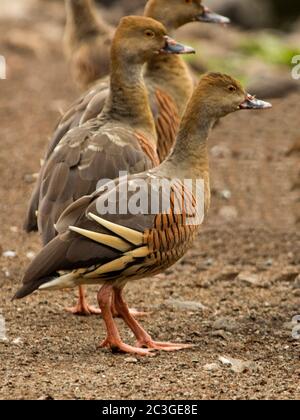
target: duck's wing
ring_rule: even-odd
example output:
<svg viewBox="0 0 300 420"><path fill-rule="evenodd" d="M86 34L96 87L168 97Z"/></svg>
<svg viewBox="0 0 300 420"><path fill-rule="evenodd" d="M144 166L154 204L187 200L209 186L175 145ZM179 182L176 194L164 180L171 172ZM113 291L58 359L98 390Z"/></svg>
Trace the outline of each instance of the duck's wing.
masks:
<svg viewBox="0 0 300 420"><path fill-rule="evenodd" d="M104 179L112 180L118 177L120 171L126 171L130 174L142 172L157 165L158 161L155 149L151 144L151 140L146 139L140 134L122 126L106 128L102 127L102 129L98 127L98 119L70 131L56 148L43 170L40 188L38 215L38 224L44 244L48 243L56 234L54 226L61 214L68 206L81 197L95 191L98 183Z"/></svg>
<svg viewBox="0 0 300 420"><path fill-rule="evenodd" d="M102 81L100 81L92 87L75 101L64 114L58 123L47 149L46 156L46 161L50 157L56 147L63 138L71 129L82 125L88 121L94 119L101 113L109 90L109 83L107 78Z"/></svg>
<svg viewBox="0 0 300 420"><path fill-rule="evenodd" d="M83 95L74 103L70 107L59 122L49 143L47 149L45 156L44 163L40 171L39 176L30 200L24 224L25 231L30 232L38 229L37 222L37 213L39 205L39 200L41 184L43 177L43 171L58 144L71 129L82 125L88 121L97 117L101 112L105 102L109 88L106 79L102 82L100 82Z"/></svg>
<svg viewBox="0 0 300 420"><path fill-rule="evenodd" d="M125 240L112 233L103 226L88 216L89 212L98 213L98 206L104 205L110 195L112 202L115 198L114 192L103 192L97 192L90 196L84 196L69 206L62 214L56 225L57 232L57 236L45 246L33 261L28 268L23 279L23 286L17 293L15 297L20 298L24 297L40 287L40 285L58 276L58 271L82 269L116 260L121 257L124 252L134 247L132 243ZM145 218L141 215L132 215L122 215L122 222L124 227L131 228L140 236L146 223L152 225L153 216L150 215ZM118 215L106 215L106 220L115 222L119 220ZM87 232L88 237L77 232L70 230L70 226L74 226L83 232ZM103 243L99 242L100 238ZM149 222L145 220L149 218Z"/></svg>
<svg viewBox="0 0 300 420"><path fill-rule="evenodd" d="M53 135L48 147L45 158L45 166L52 155L54 150L67 133L73 128L78 127L95 118L101 113L109 90L109 84L107 79L99 82L73 104L60 120ZM170 96L162 90L158 89L153 89L150 94L150 103L155 122L158 139L157 153L160 162L164 161L171 151L175 141L179 126L180 120L178 110L176 104ZM28 232L37 230L37 213L39 205L39 199L44 167L42 167L33 193L31 197L24 225L24 229ZM150 82L148 82L150 90L151 89Z"/></svg>
<svg viewBox="0 0 300 420"><path fill-rule="evenodd" d="M49 243L38 255L30 265L23 279L23 287L16 293L16 298L24 297L40 287L52 289L70 287L74 287L80 284L100 284L104 281L126 281L131 278L139 278L149 274L155 274L168 267L182 257L194 238L197 230L197 225L188 223L187 216L194 216L196 211L194 198L191 193L185 194L186 204L178 211L183 198L183 188L180 182L173 184L171 190L169 203L162 204L162 198L166 194L156 183L152 184L153 177L148 174L143 174L117 180L115 185L89 196L83 197L67 208L57 223L58 236ZM124 203L124 190L127 197L126 202L129 206L132 200L137 198L133 185L139 186L139 192L147 202L147 207L135 215L131 211L103 214L108 202L115 203L117 208ZM161 207L157 213L151 213L153 188L161 193L159 200ZM72 272L59 276L57 272L67 270ZM161 208L167 210L162 213Z"/></svg>

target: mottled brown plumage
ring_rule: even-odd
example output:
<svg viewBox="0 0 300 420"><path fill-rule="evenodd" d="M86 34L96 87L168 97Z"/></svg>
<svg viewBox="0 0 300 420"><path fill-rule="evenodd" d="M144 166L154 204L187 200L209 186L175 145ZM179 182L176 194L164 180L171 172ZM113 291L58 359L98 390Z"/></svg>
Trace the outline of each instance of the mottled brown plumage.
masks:
<svg viewBox="0 0 300 420"><path fill-rule="evenodd" d="M155 56L147 65L145 71L145 80L148 90L151 109L154 117L158 140L157 149L159 158L161 162L168 156L174 143L180 120L194 87L194 80L187 65L179 55ZM66 133L71 129L85 123L99 114L103 108L109 89L109 84L107 80L102 80L97 83L74 103L61 119L49 144L46 159L51 155L55 147ZM149 0L146 5L145 15L160 21L166 25L168 32L172 32L184 24L195 21L201 22L208 14L201 1L197 0L187 3L181 0ZM31 199L24 227L27 232L37 229L36 214L39 203L40 178ZM215 14L211 22L217 21Z"/></svg>
<svg viewBox="0 0 300 420"><path fill-rule="evenodd" d="M163 53L166 48L169 54L169 45L166 39L166 30L161 24L150 18L138 17L128 17L123 19L116 32L113 42L111 56L111 66L112 70L109 90L102 112L97 118L90 120L86 123L67 132L48 159L42 171L39 199L38 218L39 229L42 235L44 245L56 235L54 225L65 208L82 196L93 192L99 180L116 178L121 170L130 173L138 173L157 165L159 162L156 150L156 136L154 124L148 101L148 97L142 74L143 64L159 53Z"/></svg>
<svg viewBox="0 0 300 420"><path fill-rule="evenodd" d="M64 210L75 201L83 196L94 192L99 181L106 179L114 179L119 176L120 171L125 171L130 174L142 172L159 164L156 145L156 133L151 111L149 106L147 93L143 78L143 64L157 54L170 53L170 42L166 36L166 29L158 22L152 19L143 17L124 17L115 33L111 53L111 74L109 91L101 114L97 118L90 120L86 123L69 131L55 148L43 168L40 177L38 217L38 225L44 245L53 239L56 234L55 224ZM178 48L183 46L176 44Z"/></svg>
<svg viewBox="0 0 300 420"><path fill-rule="evenodd" d="M93 0L66 0L66 25L64 37L64 46L65 54L69 62L72 75L77 85L82 89L86 89L94 82L104 76L108 75L110 68L110 50L113 37L114 29L104 22L100 17L96 10Z"/></svg>
<svg viewBox="0 0 300 420"><path fill-rule="evenodd" d="M186 345L155 342L142 328L130 313L121 293L127 282L160 273L180 259L191 245L202 224L203 217L208 211L210 204L209 169L207 142L209 133L216 120L240 109L259 109L271 107L267 103L257 100L245 92L240 83L226 75L212 73L203 77L189 104L182 120L175 147L166 161L156 168L138 175L133 175L127 179L122 178L117 180L112 188L96 192L92 195L84 197L66 209L57 224L58 236L45 247L28 268L23 280L23 286L16 295L17 299L23 297L38 289L57 289L85 284L99 284L103 285L98 294L98 300L107 329L107 337L101 346L125 352L147 355L152 348L169 351L186 348ZM126 204L129 208L130 203L136 192L132 187L137 184L143 193L142 200L143 210L135 214L119 211L103 215L101 211L107 201L120 205L124 203L124 196L120 193L126 189ZM123 343L113 319L111 310L112 298L118 311L136 337L137 343L134 348ZM163 200L167 195L158 181L171 181L167 205L163 205ZM153 197L159 198L154 202L159 205L156 212L150 211L153 207ZM203 190L195 188L198 180L203 182ZM186 180L193 180L192 184L187 184ZM66 273L59 275L62 269Z"/></svg>

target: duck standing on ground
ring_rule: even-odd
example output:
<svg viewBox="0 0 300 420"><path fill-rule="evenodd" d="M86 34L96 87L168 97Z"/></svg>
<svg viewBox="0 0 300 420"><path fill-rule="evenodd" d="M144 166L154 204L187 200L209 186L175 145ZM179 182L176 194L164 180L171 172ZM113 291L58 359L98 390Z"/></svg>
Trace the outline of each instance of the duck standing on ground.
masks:
<svg viewBox="0 0 300 420"><path fill-rule="evenodd" d="M240 83L229 76L217 73L209 73L202 78L188 106L181 123L175 147L166 161L156 168L128 178L117 179L111 188L103 189L72 204L62 215L57 224L58 236L42 250L28 268L23 279L23 286L16 294L15 298L23 298L37 289L47 290L74 287L84 284L98 284L102 285L98 294L98 300L108 335L100 346L123 352L147 355L152 349L171 351L189 347L189 345L155 342L130 313L122 295L123 289L128 282L160 273L180 259L190 247L202 223L201 203L203 203L203 214L207 214L210 204L209 166L208 155L208 136L215 121L229 114L242 109L263 109L272 107L268 103L260 101L246 93ZM134 334L137 340L136 346L127 345L122 341L112 313L112 301L114 301L117 311ZM133 214L129 209L136 192L133 186L141 186L143 211ZM116 203L124 208L124 200L128 211L103 215L102 211L107 201ZM149 212L149 196L153 190L152 184L158 186L159 199L155 206L158 212ZM161 204L167 197L162 188L166 181L171 182L166 206ZM195 188L198 180L203 182L205 188ZM186 180L194 181L188 188ZM124 190L128 198L124 198Z"/></svg>
<svg viewBox="0 0 300 420"><path fill-rule="evenodd" d="M160 162L164 160L170 152L175 140L179 125L179 121L192 94L194 86L194 81L188 66L181 57L168 54L164 56L156 55L147 64L144 75L150 98L150 105L154 117L158 138L157 149ZM230 23L227 18L215 14L202 5L202 0L187 2L183 0L149 0L146 5L145 15L160 21L167 26L167 33L171 33L186 23L195 22ZM97 116L102 110L109 91L109 81L101 80L77 101L63 116L49 144L45 160L49 159L54 149L68 131L73 128L81 125ZM39 205L40 189L43 167L31 198L24 226L25 230L29 232L37 230L37 220L36 215Z"/></svg>
<svg viewBox="0 0 300 420"><path fill-rule="evenodd" d="M154 167L159 164L156 148L157 141L155 128L148 100L148 96L143 77L143 64L155 55L162 54L168 54L191 53L195 50L177 43L166 35L166 30L162 24L150 18L140 17L127 17L122 19L116 31L111 50L111 72L109 93L102 112L98 117L81 126L69 131L56 148L47 162L42 173L38 213L38 223L44 246L57 235L55 225L63 211L71 204L82 196L93 193L97 186L98 182L104 179L114 179L119 176L120 171L125 171L130 174L138 173ZM81 288L78 306L70 309L73 313L80 314L100 313L87 304Z"/></svg>

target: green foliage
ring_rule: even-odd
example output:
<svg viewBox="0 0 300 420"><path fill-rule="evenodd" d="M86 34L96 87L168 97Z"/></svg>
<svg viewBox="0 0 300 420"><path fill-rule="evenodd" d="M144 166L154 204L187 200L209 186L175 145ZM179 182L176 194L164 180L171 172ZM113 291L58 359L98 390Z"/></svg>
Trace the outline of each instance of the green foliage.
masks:
<svg viewBox="0 0 300 420"><path fill-rule="evenodd" d="M264 35L253 37L243 39L243 40L239 46L239 51L248 56L257 56L261 58L266 62L271 64L284 65L290 66L291 61L294 56L300 54L300 49L293 48L283 43L279 37L267 34L269 35Z"/></svg>

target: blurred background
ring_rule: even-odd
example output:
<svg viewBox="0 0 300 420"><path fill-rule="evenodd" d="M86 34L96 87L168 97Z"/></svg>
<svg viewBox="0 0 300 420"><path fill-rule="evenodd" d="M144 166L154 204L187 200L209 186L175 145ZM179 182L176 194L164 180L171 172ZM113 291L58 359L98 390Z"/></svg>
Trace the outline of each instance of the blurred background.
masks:
<svg viewBox="0 0 300 420"><path fill-rule="evenodd" d="M290 77L287 73L291 67L291 61L293 56L300 54L300 4L295 0L250 0L206 0L206 4L215 11L231 18L233 23L226 31L213 25L188 25L180 31L178 37L183 37L196 47L198 53L196 57L191 57L190 61L195 70L201 73L206 70L214 70L227 71L238 77L259 95L274 97L283 95L299 87ZM32 50L33 53L39 53L43 48L43 41L61 43L62 31L65 17L62 0L1 0L1 20L15 20L15 24L6 35L4 42L12 48ZM107 21L116 24L121 16L127 14L142 13L146 0L97 0L100 10ZM24 35L20 29L26 25L26 20L30 25Z"/></svg>

